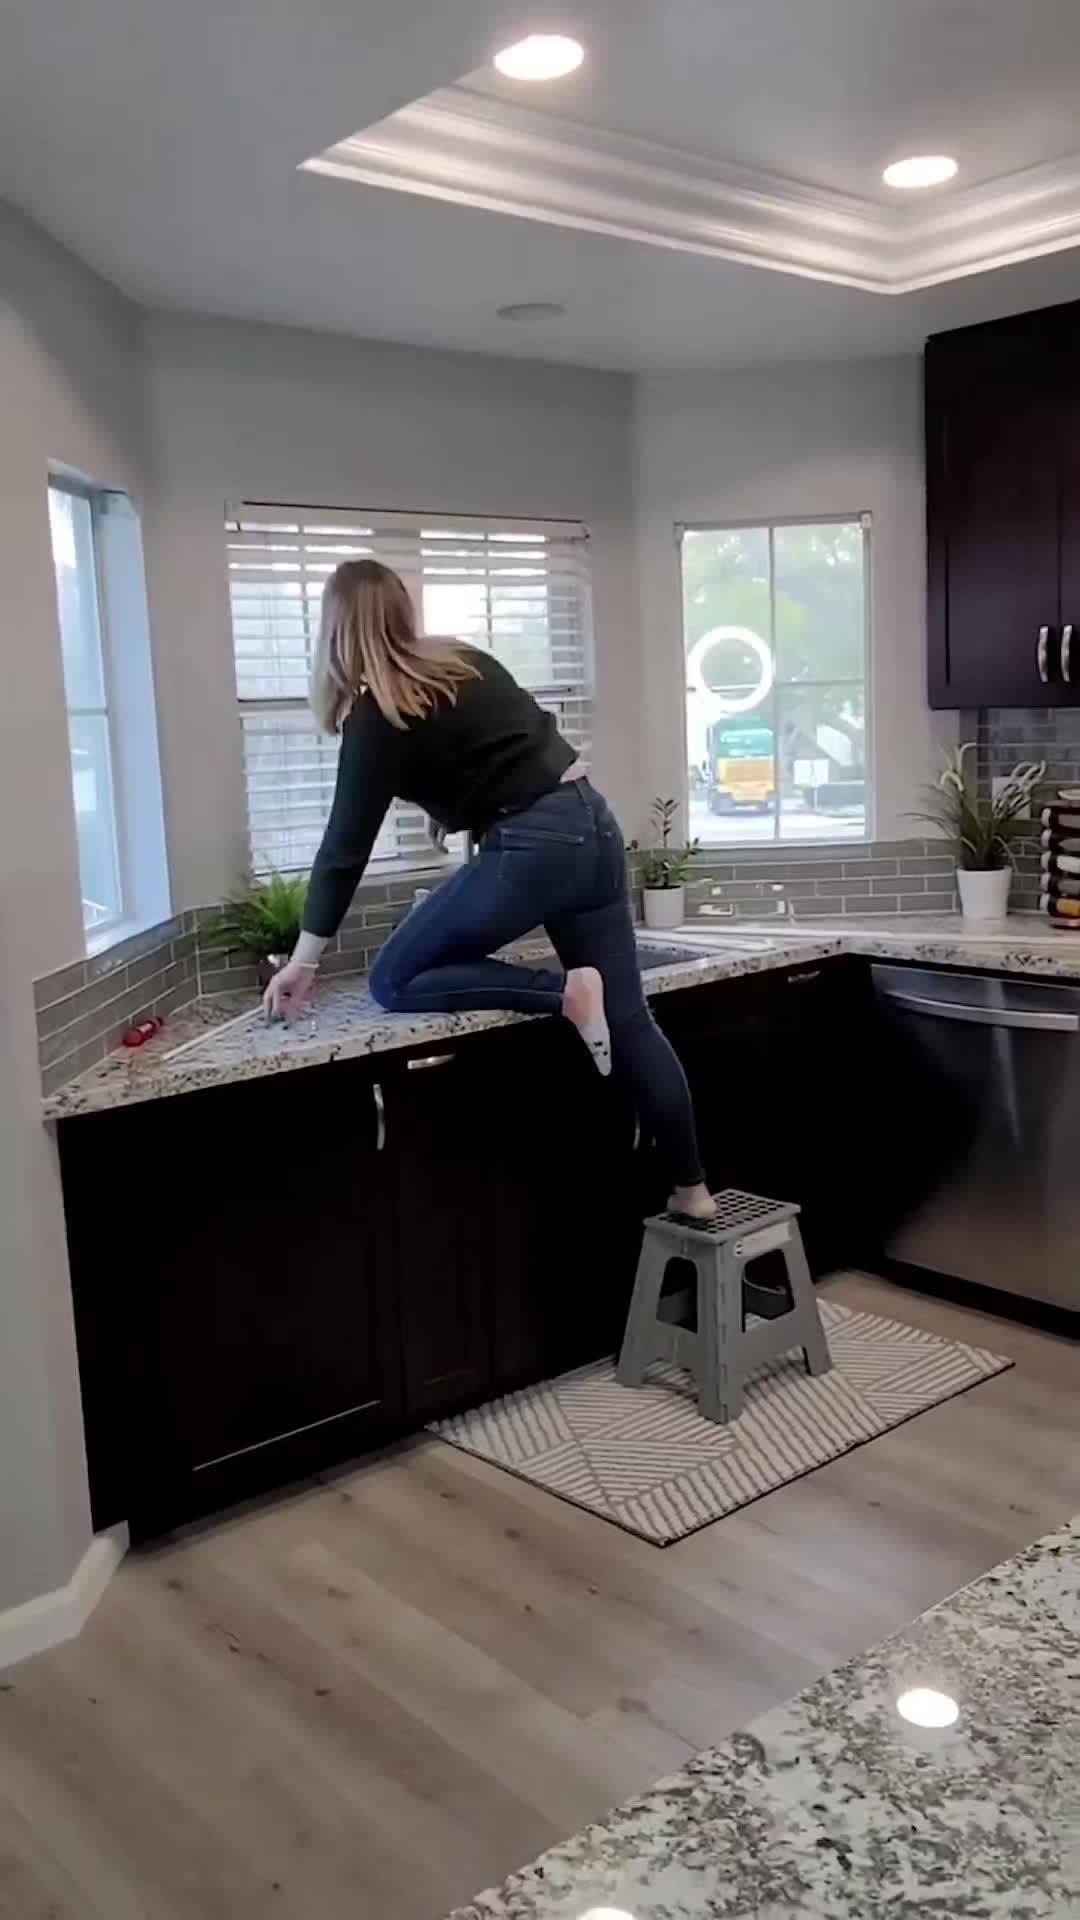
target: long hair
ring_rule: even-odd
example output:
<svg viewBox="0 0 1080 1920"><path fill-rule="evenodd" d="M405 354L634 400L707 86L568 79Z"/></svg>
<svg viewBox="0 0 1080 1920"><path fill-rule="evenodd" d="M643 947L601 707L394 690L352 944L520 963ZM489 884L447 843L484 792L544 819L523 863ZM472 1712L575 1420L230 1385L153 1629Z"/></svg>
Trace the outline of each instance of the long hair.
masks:
<svg viewBox="0 0 1080 1920"><path fill-rule="evenodd" d="M312 675L311 704L322 729L339 734L359 694L369 691L386 719L399 730L425 715L441 697L454 702L462 682L480 676L455 642L426 638L418 634L413 603L399 575L375 560L342 561L329 579L323 593L320 629Z"/></svg>

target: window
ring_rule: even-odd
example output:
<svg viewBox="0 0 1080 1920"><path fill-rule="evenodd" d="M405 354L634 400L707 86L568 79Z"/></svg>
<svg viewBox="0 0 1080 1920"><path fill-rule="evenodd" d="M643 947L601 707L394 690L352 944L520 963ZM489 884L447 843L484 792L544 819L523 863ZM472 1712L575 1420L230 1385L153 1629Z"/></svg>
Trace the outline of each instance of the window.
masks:
<svg viewBox="0 0 1080 1920"><path fill-rule="evenodd" d="M576 524L454 521L249 504L227 512L226 529L230 599L253 870L306 869L317 851L333 794L338 743L318 734L306 700L324 582L342 559L375 556L404 577L428 633L458 636L496 655L557 719L566 735L586 758L592 729L587 531ZM430 854L423 814L400 803L391 809L372 854L374 861Z"/></svg>
<svg viewBox="0 0 1080 1920"><path fill-rule="evenodd" d="M94 498L65 484L49 485L49 510L66 696L84 928L89 935L121 922L124 914L107 674L103 641Z"/></svg>
<svg viewBox="0 0 1080 1920"><path fill-rule="evenodd" d="M865 711L870 519L866 514L845 519L681 530L681 548L690 832L707 845L858 839L868 832Z"/></svg>

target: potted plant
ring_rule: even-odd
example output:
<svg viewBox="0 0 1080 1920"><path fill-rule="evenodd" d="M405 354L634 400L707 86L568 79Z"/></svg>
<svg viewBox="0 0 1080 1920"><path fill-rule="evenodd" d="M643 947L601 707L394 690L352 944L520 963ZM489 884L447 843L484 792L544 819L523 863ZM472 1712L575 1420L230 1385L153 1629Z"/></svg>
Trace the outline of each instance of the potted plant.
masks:
<svg viewBox="0 0 1080 1920"><path fill-rule="evenodd" d="M1020 763L994 794L980 794L967 765L967 756L974 753L974 742L967 742L950 752L935 784L926 789L927 807L913 817L933 822L943 833L955 854L962 916L967 920L980 923L1005 919L1013 869L1010 841L1019 819L1028 815L1034 790L1045 775L1045 764Z"/></svg>
<svg viewBox="0 0 1080 1920"><path fill-rule="evenodd" d="M209 943L230 952L245 952L255 959L259 988L264 988L292 951L298 937L307 889L307 876L287 876L273 871L266 879L253 880L227 900L220 917L209 933Z"/></svg>
<svg viewBox="0 0 1080 1920"><path fill-rule="evenodd" d="M655 844L645 852L642 868L642 879L645 925L655 929L670 929L679 926L685 917L685 878L691 861L700 850L697 840L680 849L672 845L672 837L679 808L678 800L656 798L650 813Z"/></svg>

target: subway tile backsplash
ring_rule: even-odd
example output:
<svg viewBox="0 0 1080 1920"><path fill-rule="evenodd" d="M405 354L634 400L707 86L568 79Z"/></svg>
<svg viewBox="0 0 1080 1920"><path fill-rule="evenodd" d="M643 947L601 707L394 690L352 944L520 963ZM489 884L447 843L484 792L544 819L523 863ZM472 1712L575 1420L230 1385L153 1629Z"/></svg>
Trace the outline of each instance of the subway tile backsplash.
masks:
<svg viewBox="0 0 1080 1920"><path fill-rule="evenodd" d="M902 841L762 848L722 849L694 861L688 885L688 913L705 921L776 919L790 923L855 915L949 912L954 906L954 861L942 853L940 841L911 839Z"/></svg>
<svg viewBox="0 0 1080 1920"><path fill-rule="evenodd" d="M1059 786L1080 785L1080 707L1054 710L995 709L982 712L976 717L977 764L980 783L986 790L992 778L1007 776L1019 762L1046 761L1046 777L1035 798L1035 812L1055 798ZM1040 827L1036 819L1029 832L1019 836L1014 844L1016 868L1012 904L1017 909L1037 909L1039 898Z"/></svg>
<svg viewBox="0 0 1080 1920"><path fill-rule="evenodd" d="M153 1015L168 1016L197 999L199 990L194 914L169 919L85 961L78 962L39 979L34 984L39 1063L44 1093L49 1094L98 1062L117 1045L127 1028Z"/></svg>

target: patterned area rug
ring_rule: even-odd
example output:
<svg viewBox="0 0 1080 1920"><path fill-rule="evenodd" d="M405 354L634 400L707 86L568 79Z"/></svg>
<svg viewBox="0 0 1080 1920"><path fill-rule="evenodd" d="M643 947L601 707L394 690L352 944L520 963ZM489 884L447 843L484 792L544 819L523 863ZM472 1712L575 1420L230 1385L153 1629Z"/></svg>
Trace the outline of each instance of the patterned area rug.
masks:
<svg viewBox="0 0 1080 1920"><path fill-rule="evenodd" d="M821 1300L820 1311L834 1366L828 1374L813 1380L796 1352L765 1364L749 1383L744 1413L724 1428L700 1418L689 1377L679 1368L656 1364L641 1390L619 1387L611 1360L587 1366L429 1427L430 1432L660 1546L666 1546L1012 1366L1011 1361L984 1349L943 1339L908 1326Z"/></svg>

